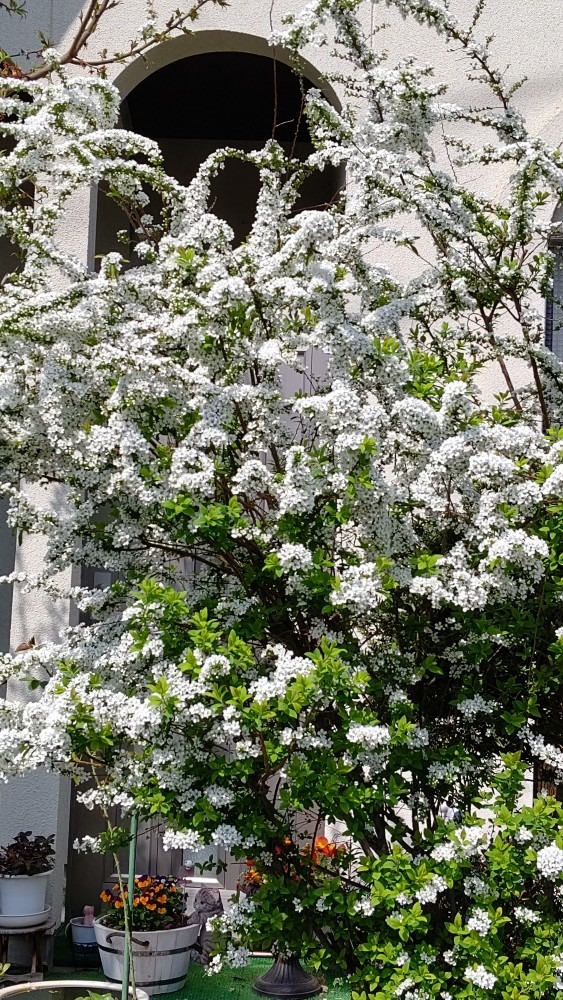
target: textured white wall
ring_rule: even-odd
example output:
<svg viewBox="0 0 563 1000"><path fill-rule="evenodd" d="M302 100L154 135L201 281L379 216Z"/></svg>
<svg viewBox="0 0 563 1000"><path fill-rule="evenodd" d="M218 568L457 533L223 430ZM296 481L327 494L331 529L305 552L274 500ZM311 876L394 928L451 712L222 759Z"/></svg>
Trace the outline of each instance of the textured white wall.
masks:
<svg viewBox="0 0 563 1000"><path fill-rule="evenodd" d="M553 0L511 0L489 0L479 26L482 37L491 33L496 36L493 47L499 66L509 66L509 73L517 78L528 76L527 81L517 95L517 101L539 135L548 136L562 133L563 109L561 94L561 48L553 40L560 38L563 30L563 5ZM156 67L190 52L200 51L203 32L221 32L224 38L218 48L236 48L238 44L232 33L254 36L257 45L269 37L271 23L277 27L285 13L300 11L306 0L232 0L226 9L204 8L193 38L182 38L161 47L145 61L139 60L134 68L109 67L109 75L127 90L126 81L145 75ZM38 29L45 31L62 51L76 27L83 0L45 0L31 3L25 20L0 14L3 44L7 51L15 52L36 47ZM462 79L463 58L458 51L447 55L433 32L403 22L378 2L374 7L374 22L390 22L390 28L375 36L374 45L384 45L394 57L412 53L437 66L439 77L451 81ZM125 0L108 14L99 32L90 42L89 53L95 54L103 48L113 51L125 47L135 28L145 20L145 0ZM452 0L451 8L466 24L471 20L475 5L474 0ZM156 0L155 6L164 16L178 5L174 1ZM321 69L328 64L329 52L327 47L320 57L316 54L311 61ZM469 92L466 86L454 85L451 96L456 99ZM363 8L366 27L370 24L372 4L366 0Z"/></svg>
<svg viewBox="0 0 563 1000"><path fill-rule="evenodd" d="M56 834L56 858L54 871L47 890L47 904L52 905L54 918L60 919L63 907L64 872L67 861L70 796L70 781L41 770L0 787L0 844L6 844L19 830L30 830L35 834ZM22 594L16 585L13 602L11 632L12 649L33 635L38 643L56 640L62 629L76 622L76 611L67 600L56 601L41 592ZM95 192L87 190L76 196L59 233L69 251L92 264L95 233ZM42 536L25 536L22 544L16 547L15 571L34 573L41 567L46 543ZM59 487L42 488L35 484L27 484L26 490L33 502L47 509L57 509L65 504L64 490ZM11 680L8 685L8 696L26 702L36 696L23 683ZM77 582L75 569L70 568L61 577L61 584L66 585Z"/></svg>

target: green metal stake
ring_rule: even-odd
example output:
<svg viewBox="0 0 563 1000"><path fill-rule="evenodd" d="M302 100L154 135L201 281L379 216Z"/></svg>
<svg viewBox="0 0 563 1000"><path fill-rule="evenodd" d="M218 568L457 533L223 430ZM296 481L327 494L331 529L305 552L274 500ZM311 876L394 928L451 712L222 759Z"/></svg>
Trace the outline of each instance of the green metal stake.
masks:
<svg viewBox="0 0 563 1000"><path fill-rule="evenodd" d="M130 824L129 858L128 865L128 898L126 903L128 911L129 934L132 932L132 925L133 903L135 884L136 849L138 826L138 817L136 813L132 813ZM123 976L122 983L121 1000L128 1000L128 993L131 970L131 960L129 936L126 931L124 943L123 962Z"/></svg>

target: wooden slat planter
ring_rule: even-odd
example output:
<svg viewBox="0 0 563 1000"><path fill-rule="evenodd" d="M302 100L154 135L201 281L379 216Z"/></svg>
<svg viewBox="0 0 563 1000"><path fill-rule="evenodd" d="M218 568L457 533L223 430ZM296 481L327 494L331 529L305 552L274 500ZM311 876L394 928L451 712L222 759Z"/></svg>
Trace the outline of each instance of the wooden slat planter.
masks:
<svg viewBox="0 0 563 1000"><path fill-rule="evenodd" d="M170 930L148 931L134 931L132 939L132 956L136 985L145 991L149 996L174 992L182 987L188 971L190 959L190 950L197 940L200 925L194 924ZM102 917L95 920L94 924L104 975L109 982L121 983L123 974L123 952L125 936L123 931L104 926Z"/></svg>

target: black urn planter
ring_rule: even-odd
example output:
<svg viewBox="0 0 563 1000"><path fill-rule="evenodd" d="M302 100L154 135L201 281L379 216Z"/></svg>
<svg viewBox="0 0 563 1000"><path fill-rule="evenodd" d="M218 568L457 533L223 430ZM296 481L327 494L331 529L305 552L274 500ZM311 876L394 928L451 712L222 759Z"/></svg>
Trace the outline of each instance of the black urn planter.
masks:
<svg viewBox="0 0 563 1000"><path fill-rule="evenodd" d="M304 971L297 958L279 955L270 970L255 981L253 985L254 992L261 996L284 998L292 998L292 1000L300 1000L317 995L321 992L321 985L317 979Z"/></svg>

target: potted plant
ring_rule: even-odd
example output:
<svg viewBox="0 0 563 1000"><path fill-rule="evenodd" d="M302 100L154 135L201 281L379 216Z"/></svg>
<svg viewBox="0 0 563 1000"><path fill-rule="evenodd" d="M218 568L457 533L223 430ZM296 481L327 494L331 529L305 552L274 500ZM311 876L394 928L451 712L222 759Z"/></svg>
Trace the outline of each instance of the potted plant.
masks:
<svg viewBox="0 0 563 1000"><path fill-rule="evenodd" d="M196 943L199 925L186 923L184 893L175 878L145 875L135 878L133 902L130 908L131 930L131 951L135 983L150 995L173 992L181 988L189 967L191 947ZM94 924L103 970L107 980L111 982L121 982L124 974L125 925L124 912L129 893L117 884L110 890L104 890L100 897L108 908L107 912L95 919Z"/></svg>
<svg viewBox="0 0 563 1000"><path fill-rule="evenodd" d="M52 870L55 852L53 847L54 835L32 837L31 831L21 831L8 846L0 848L0 909L2 917L19 916L44 917L47 879Z"/></svg>

